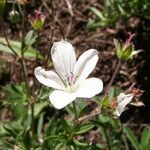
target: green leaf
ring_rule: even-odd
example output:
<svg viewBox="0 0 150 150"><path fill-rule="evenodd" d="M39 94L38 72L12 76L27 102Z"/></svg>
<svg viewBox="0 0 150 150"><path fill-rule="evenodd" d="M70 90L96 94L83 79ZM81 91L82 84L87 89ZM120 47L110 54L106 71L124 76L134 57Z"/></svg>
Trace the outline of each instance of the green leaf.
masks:
<svg viewBox="0 0 150 150"><path fill-rule="evenodd" d="M16 119L22 118L26 118L27 116L27 110L28 110L26 106L27 104L27 100L28 98L26 88L24 83L20 84L14 85L13 84L7 85L4 87L4 90L6 94L5 99L7 103L11 105L13 112L14 110L15 116L16 117L18 118Z"/></svg>
<svg viewBox="0 0 150 150"><path fill-rule="evenodd" d="M65 134L61 134L59 135L49 136L44 138L44 140L54 141L65 142L69 139L68 138Z"/></svg>
<svg viewBox="0 0 150 150"><path fill-rule="evenodd" d="M37 35L34 35L34 30L32 30L28 32L25 38L25 44L28 46L30 46L36 42Z"/></svg>
<svg viewBox="0 0 150 150"><path fill-rule="evenodd" d="M86 125L81 125L78 130L73 134L77 134L75 135L79 134L82 134L87 132L96 126L92 124L84 124Z"/></svg>
<svg viewBox="0 0 150 150"><path fill-rule="evenodd" d="M34 114L36 118L44 108L48 106L48 102L47 101L43 101L39 103L35 103L34 106ZM31 113L31 112L30 111L30 113Z"/></svg>
<svg viewBox="0 0 150 150"><path fill-rule="evenodd" d="M108 95L111 101L114 97L115 97L120 94L121 90L119 88L111 87L108 93Z"/></svg>
<svg viewBox="0 0 150 150"><path fill-rule="evenodd" d="M52 118L51 117L48 125L49 126L45 129L47 130L45 131L47 136L53 135L57 134L58 126L57 128L58 123L59 125L58 120L54 114Z"/></svg>
<svg viewBox="0 0 150 150"><path fill-rule="evenodd" d="M12 84L8 85L5 86L4 89L6 93L6 97L4 98L8 99L6 100L13 104L25 102L27 101L27 93L26 88L24 83L20 84L19 86L19 84L15 85Z"/></svg>
<svg viewBox="0 0 150 150"><path fill-rule="evenodd" d="M44 86L42 86L40 90L40 92L38 96L38 100L41 101L43 101L44 99L44 101L48 99L49 96L52 91L52 89L48 87Z"/></svg>
<svg viewBox="0 0 150 150"><path fill-rule="evenodd" d="M87 28L89 29L93 29L93 30L99 27L102 27L102 23L99 21L100 22L95 22L95 20L89 20L87 24Z"/></svg>
<svg viewBox="0 0 150 150"><path fill-rule="evenodd" d="M85 105L80 112L79 117L81 117L88 113L89 110L89 106L87 105Z"/></svg>
<svg viewBox="0 0 150 150"><path fill-rule="evenodd" d="M67 147L67 143L62 142L58 144L57 144L54 150L69 150L68 145Z"/></svg>
<svg viewBox="0 0 150 150"><path fill-rule="evenodd" d="M35 49L30 46L26 49L26 50L24 54L25 58L34 58L34 59L38 56L39 59L43 59L43 58L39 51ZM7 46L7 43L5 39L6 38L0 37L0 51L6 52L7 53L14 54L11 49ZM21 43L17 41L11 40L9 40L9 42L14 51L21 57Z"/></svg>
<svg viewBox="0 0 150 150"><path fill-rule="evenodd" d="M124 127L123 130L124 128L124 132L132 144L135 149L138 150L142 150L138 141L136 137L132 131L129 127Z"/></svg>
<svg viewBox="0 0 150 150"><path fill-rule="evenodd" d="M32 144L32 140L30 135L30 131L28 127L27 129L25 129L18 134L16 140L18 144L19 142L23 150L24 149L30 149Z"/></svg>
<svg viewBox="0 0 150 150"><path fill-rule="evenodd" d="M94 7L90 7L90 10L100 19L104 20L105 18L102 13L103 12L101 12L97 9Z"/></svg>
<svg viewBox="0 0 150 150"><path fill-rule="evenodd" d="M40 138L40 136L42 132L43 125L44 121L44 114L43 112L40 116L39 120L38 121L37 130L37 134Z"/></svg>
<svg viewBox="0 0 150 150"><path fill-rule="evenodd" d="M146 127L143 129L142 136L141 136L141 145L144 150L147 150L150 149L150 128L146 128ZM146 148L146 147L148 147ZM147 149L147 148L149 148Z"/></svg>
<svg viewBox="0 0 150 150"><path fill-rule="evenodd" d="M76 144L75 145L79 146L80 147L88 147L89 145L89 144L77 141L77 140L72 141Z"/></svg>
<svg viewBox="0 0 150 150"><path fill-rule="evenodd" d="M16 138L17 134L16 130L13 129L15 128L5 126L3 127L8 134L13 137Z"/></svg>
<svg viewBox="0 0 150 150"><path fill-rule="evenodd" d="M68 133L70 133L71 130L69 125L67 121L63 118L62 117L61 122L64 132L65 131Z"/></svg>
<svg viewBox="0 0 150 150"><path fill-rule="evenodd" d="M4 141L0 141L0 150L13 150L14 149L14 145L12 143Z"/></svg>

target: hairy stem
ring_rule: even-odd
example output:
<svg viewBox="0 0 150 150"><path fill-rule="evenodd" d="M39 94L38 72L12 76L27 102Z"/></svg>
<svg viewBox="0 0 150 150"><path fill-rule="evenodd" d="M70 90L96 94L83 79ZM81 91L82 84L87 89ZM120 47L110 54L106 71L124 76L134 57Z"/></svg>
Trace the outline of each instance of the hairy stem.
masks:
<svg viewBox="0 0 150 150"><path fill-rule="evenodd" d="M51 31L50 42L50 50L52 46L53 37L54 33L54 29L55 28L51 27ZM50 52L48 52L45 62L45 68L49 67L48 66L48 61L50 57Z"/></svg>
<svg viewBox="0 0 150 150"><path fill-rule="evenodd" d="M93 112L88 115L86 115L82 117L78 118L78 122L86 121L87 120L100 114L101 112L101 111L98 107L97 110L95 108L96 111Z"/></svg>
<svg viewBox="0 0 150 150"><path fill-rule="evenodd" d="M121 61L120 58L115 68L115 70L111 78L111 79L106 88L105 91L104 95L106 96L108 93L108 92L112 85L114 81L114 80L116 77L119 71L121 65Z"/></svg>
<svg viewBox="0 0 150 150"><path fill-rule="evenodd" d="M23 9L22 22L21 31L22 31L21 46L21 64L23 72L23 77L25 81L26 88L28 96L29 98L30 96L29 86L28 82L29 84L28 79L27 70L25 61L24 54L25 40L24 42L25 34L25 22L26 10L25 5L23 5Z"/></svg>
<svg viewBox="0 0 150 150"><path fill-rule="evenodd" d="M18 55L11 45L7 37L5 30L3 30L4 35L7 45L13 53L17 56L18 56Z"/></svg>
<svg viewBox="0 0 150 150"><path fill-rule="evenodd" d="M25 40L25 25L26 11L26 7L27 6L23 5L22 21L21 29L22 33L21 44L21 64L23 72L23 76L25 81L26 89L27 91L29 104L31 105L31 124L32 136L34 139L34 101L35 100L31 99L31 95L29 87L28 75L26 65L24 56Z"/></svg>

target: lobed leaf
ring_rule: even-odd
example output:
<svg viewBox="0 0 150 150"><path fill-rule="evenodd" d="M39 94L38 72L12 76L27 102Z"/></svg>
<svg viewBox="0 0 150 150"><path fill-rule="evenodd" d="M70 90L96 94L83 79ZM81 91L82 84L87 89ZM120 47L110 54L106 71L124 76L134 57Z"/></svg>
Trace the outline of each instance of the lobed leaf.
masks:
<svg viewBox="0 0 150 150"><path fill-rule="evenodd" d="M28 46L24 54L25 58L34 58L34 60L37 56L39 59L43 59L43 58L39 51L34 48L30 46ZM14 54L11 49L7 46L7 43L5 39L6 38L0 37L0 51L6 52L7 53ZM17 41L11 40L9 40L9 42L14 51L21 57L21 43Z"/></svg>

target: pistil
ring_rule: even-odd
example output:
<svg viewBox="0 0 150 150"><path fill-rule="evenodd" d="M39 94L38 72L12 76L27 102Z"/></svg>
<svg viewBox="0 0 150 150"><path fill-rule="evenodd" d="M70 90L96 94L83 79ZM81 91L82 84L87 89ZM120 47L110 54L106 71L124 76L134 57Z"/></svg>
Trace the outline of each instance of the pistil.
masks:
<svg viewBox="0 0 150 150"><path fill-rule="evenodd" d="M75 84L76 78L71 71L70 73L67 77L67 81L68 85L72 86L73 85Z"/></svg>

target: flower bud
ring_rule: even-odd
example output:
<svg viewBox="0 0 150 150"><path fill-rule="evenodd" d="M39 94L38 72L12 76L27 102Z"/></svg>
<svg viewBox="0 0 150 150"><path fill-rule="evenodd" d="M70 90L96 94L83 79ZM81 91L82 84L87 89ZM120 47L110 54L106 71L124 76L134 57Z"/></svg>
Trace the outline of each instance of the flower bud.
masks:
<svg viewBox="0 0 150 150"><path fill-rule="evenodd" d="M17 23L19 21L20 17L19 12L15 10L13 10L9 12L9 19L11 22L12 23Z"/></svg>
<svg viewBox="0 0 150 150"><path fill-rule="evenodd" d="M112 108L113 109L117 107L118 103L116 99L112 99L110 103L110 108Z"/></svg>
<svg viewBox="0 0 150 150"><path fill-rule="evenodd" d="M111 103L111 101L109 97L107 95L105 98L101 100L101 108L105 109L106 108L110 107Z"/></svg>
<svg viewBox="0 0 150 150"><path fill-rule="evenodd" d="M129 37L128 38L125 42L124 44L122 41L117 41L119 40L114 39L114 43L116 48L116 52L119 59L127 61L127 60L132 59L134 55L138 54L138 53L142 51L140 50L135 50L134 45L131 41L134 37L136 35L134 34L129 33Z"/></svg>
<svg viewBox="0 0 150 150"><path fill-rule="evenodd" d="M42 28L44 24L46 16L45 16L40 12L42 11L37 10L36 9L34 13L31 17L31 15L29 15L29 20L31 25L34 30L38 30Z"/></svg>

